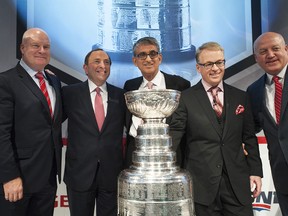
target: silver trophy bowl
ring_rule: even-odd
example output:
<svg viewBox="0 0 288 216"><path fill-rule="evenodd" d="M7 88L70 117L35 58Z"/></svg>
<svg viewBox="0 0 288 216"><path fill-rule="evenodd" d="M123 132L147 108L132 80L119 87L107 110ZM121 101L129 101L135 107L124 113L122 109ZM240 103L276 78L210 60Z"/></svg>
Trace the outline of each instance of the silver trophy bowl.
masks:
<svg viewBox="0 0 288 216"><path fill-rule="evenodd" d="M149 216L153 215L162 216L194 216L194 209L192 179L188 172L179 168L176 164L176 154L172 149L172 141L169 135L169 126L162 121L171 115L176 109L179 103L180 95L180 91L162 89L164 90L138 90L125 93L126 104L131 113L145 120L138 128L135 140L136 149L133 153L132 158L132 164L129 169L123 170L118 177L118 216Z"/></svg>
<svg viewBox="0 0 288 216"><path fill-rule="evenodd" d="M179 91L166 89L162 90L158 89L152 89L150 90L138 90L132 91L125 93L125 97L127 106L130 112L134 115L145 120L146 119L163 119L168 117L175 111L178 106L181 93Z"/></svg>

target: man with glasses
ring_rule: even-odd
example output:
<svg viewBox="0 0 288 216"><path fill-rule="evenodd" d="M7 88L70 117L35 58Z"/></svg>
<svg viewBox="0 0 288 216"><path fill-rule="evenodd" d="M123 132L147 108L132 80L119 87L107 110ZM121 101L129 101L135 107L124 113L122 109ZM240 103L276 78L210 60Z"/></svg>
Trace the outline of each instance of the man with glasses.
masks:
<svg viewBox="0 0 288 216"><path fill-rule="evenodd" d="M133 46L133 55L134 55L132 59L135 66L139 68L143 76L126 81L124 88L125 90L129 91L141 89L146 89L150 88L155 89L172 89L181 91L190 87L190 82L179 76L175 75L171 75L160 71L159 67L162 61L162 56L159 45L156 39L152 37L145 37L138 40ZM130 113L128 113L126 118L127 138L126 146L125 163L125 167L128 168L132 163L132 154L135 149L135 141L134 139L137 134L137 129L139 124L141 124L141 119L138 118ZM181 164L180 151L180 147L177 153L178 158L178 163ZM169 124L170 119L169 118L165 120Z"/></svg>
<svg viewBox="0 0 288 216"><path fill-rule="evenodd" d="M259 153L258 143L254 131L254 125L253 118L248 99L246 93L223 82L225 68L224 49L217 43L211 41L200 46L196 52L196 69L202 75L202 80L187 90L182 92L179 105L172 117L170 124L170 134L172 137L173 148L176 149L180 142L183 136L186 137L186 149L184 157L184 168L188 170L192 175L194 192L195 210L197 216L233 215L238 216L253 216L252 203L254 198L260 194L261 190L262 165ZM249 154L245 155L242 146L243 142Z"/></svg>

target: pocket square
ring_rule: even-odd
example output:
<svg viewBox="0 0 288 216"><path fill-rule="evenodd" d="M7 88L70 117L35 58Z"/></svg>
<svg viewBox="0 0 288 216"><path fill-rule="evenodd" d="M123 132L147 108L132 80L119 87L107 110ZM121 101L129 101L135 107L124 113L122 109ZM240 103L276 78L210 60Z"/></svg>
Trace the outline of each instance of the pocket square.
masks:
<svg viewBox="0 0 288 216"><path fill-rule="evenodd" d="M236 109L235 114L238 115L244 112L245 108L244 110L244 106L240 105L238 105L238 107Z"/></svg>

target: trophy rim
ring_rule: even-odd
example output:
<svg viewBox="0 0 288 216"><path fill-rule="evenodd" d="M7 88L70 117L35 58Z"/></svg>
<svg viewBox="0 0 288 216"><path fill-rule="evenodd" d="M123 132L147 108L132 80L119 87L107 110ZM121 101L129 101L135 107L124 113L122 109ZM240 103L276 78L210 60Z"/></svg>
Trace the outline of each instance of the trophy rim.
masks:
<svg viewBox="0 0 288 216"><path fill-rule="evenodd" d="M169 94L169 92L173 93L171 92L175 93L180 94L182 93L178 90L170 89L139 89L137 90L133 90L125 92L124 95L128 95L133 93L137 93L150 92L168 92Z"/></svg>

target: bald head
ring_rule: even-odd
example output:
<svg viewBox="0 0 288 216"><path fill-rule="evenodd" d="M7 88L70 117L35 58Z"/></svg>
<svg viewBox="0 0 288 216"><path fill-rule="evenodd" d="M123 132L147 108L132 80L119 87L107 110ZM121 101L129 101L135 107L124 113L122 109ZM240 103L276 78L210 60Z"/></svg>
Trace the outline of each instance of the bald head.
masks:
<svg viewBox="0 0 288 216"><path fill-rule="evenodd" d="M288 62L288 49L284 39L282 35L278 33L274 32L266 32L262 34L255 40L254 45L254 53L255 59L256 61L263 70L267 73L274 76L281 72Z"/></svg>
<svg viewBox="0 0 288 216"><path fill-rule="evenodd" d="M29 67L35 71L40 71L44 70L45 66L49 64L50 58L50 40L47 34L44 30L37 28L33 28L29 29L23 34L22 41L20 49L22 54L22 59Z"/></svg>
<svg viewBox="0 0 288 216"><path fill-rule="evenodd" d="M285 46L285 41L282 35L278 33L274 32L266 32L262 34L255 40L254 45L254 52L256 52L260 44L264 42L262 41L273 40L277 40L279 45Z"/></svg>
<svg viewBox="0 0 288 216"><path fill-rule="evenodd" d="M46 37L50 44L50 41L47 33L43 30L39 28L31 28L26 31L25 32L23 35L22 40L22 44L27 42L29 39L33 39L33 38L41 36L42 37Z"/></svg>

